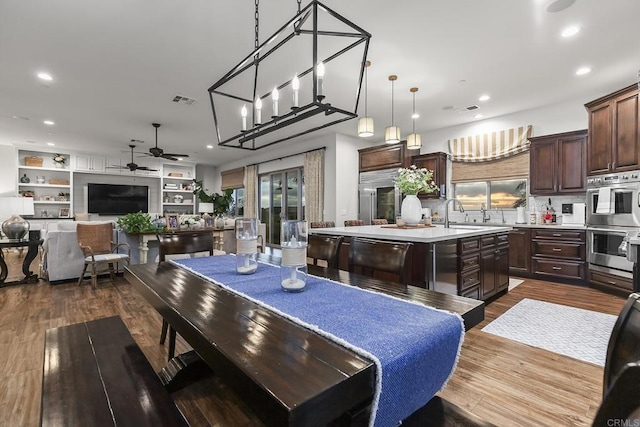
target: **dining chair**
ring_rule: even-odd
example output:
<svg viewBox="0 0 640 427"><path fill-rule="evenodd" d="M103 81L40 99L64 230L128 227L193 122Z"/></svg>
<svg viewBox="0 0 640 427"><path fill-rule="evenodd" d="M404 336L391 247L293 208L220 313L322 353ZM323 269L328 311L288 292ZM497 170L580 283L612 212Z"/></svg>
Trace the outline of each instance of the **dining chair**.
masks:
<svg viewBox="0 0 640 427"><path fill-rule="evenodd" d="M166 262L167 256L176 255L193 255L197 253L208 253L209 257L214 255L214 242L213 233L208 230L195 230L190 232L170 233L158 233L157 237L159 244L159 262ZM171 360L175 354L176 331L170 327L167 321L163 318L162 328L161 333L160 344L164 345L168 333L169 337L168 360Z"/></svg>
<svg viewBox="0 0 640 427"><path fill-rule="evenodd" d="M130 260L130 246L126 243L113 243L113 235L114 225L111 221L102 223L88 224L78 223L76 229L77 241L83 253L84 259L84 263L83 270L78 280L78 285L81 285L87 272L88 267L90 266L91 282L92 288L95 290L97 286L97 278L99 274L109 270L110 278L113 281L115 274L114 264L122 263L129 264ZM107 264L107 268L103 270L99 270L100 266Z"/></svg>
<svg viewBox="0 0 640 427"><path fill-rule="evenodd" d="M348 265L349 271L371 276L372 277L378 277L381 273L385 276L394 276L397 283L405 285L408 284L410 275L405 266L410 248L412 247L412 243L408 242L397 242L376 240L356 237L352 237L350 242L349 259ZM389 280L394 280L389 277L380 277Z"/></svg>
<svg viewBox="0 0 640 427"><path fill-rule="evenodd" d="M346 220L344 221L344 225L345 227L356 226L362 226L364 225L364 221L362 220Z"/></svg>
<svg viewBox="0 0 640 427"><path fill-rule="evenodd" d="M609 340L604 371L603 388L603 396L605 395L620 371L627 363L640 361L640 293L631 293L628 298L616 321Z"/></svg>
<svg viewBox="0 0 640 427"><path fill-rule="evenodd" d="M307 247L307 263L313 265L338 269L338 254L343 238L342 236L333 236L318 234L311 234L308 236Z"/></svg>
<svg viewBox="0 0 640 427"><path fill-rule="evenodd" d="M372 219L371 223L373 224L371 225L386 225L388 224L388 220L384 218L380 219Z"/></svg>
<svg viewBox="0 0 640 427"><path fill-rule="evenodd" d="M595 418L593 425L607 425L605 421L611 419L624 420L634 412L636 417L640 415L640 293L633 293L629 296L616 321L609 340L604 370L603 387L603 399Z"/></svg>
<svg viewBox="0 0 640 427"><path fill-rule="evenodd" d="M311 222L310 224L310 228L330 228L335 227L335 222L331 221L320 221L316 222Z"/></svg>

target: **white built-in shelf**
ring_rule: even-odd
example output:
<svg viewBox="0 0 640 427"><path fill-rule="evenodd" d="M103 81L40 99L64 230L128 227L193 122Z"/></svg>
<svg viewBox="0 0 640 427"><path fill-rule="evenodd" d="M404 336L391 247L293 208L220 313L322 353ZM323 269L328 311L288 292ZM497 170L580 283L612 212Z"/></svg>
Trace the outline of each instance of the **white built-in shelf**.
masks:
<svg viewBox="0 0 640 427"><path fill-rule="evenodd" d="M192 190L169 189L163 189L162 191L170 193L192 193Z"/></svg>
<svg viewBox="0 0 640 427"><path fill-rule="evenodd" d="M53 188L69 188L72 187L68 184L44 184L24 183L20 183L19 186L22 187L32 187Z"/></svg>
<svg viewBox="0 0 640 427"><path fill-rule="evenodd" d="M44 201L34 200L34 204L47 204L64 205L68 205L71 203L68 201Z"/></svg>
<svg viewBox="0 0 640 427"><path fill-rule="evenodd" d="M163 176L163 179L174 180L189 181L193 181L193 179L192 177L188 177L182 176L184 177L170 176Z"/></svg>
<svg viewBox="0 0 640 427"><path fill-rule="evenodd" d="M68 168L58 168L54 167L52 168L46 167L28 166L20 165L18 169L25 170L48 171L65 172L69 172L72 171Z"/></svg>
<svg viewBox="0 0 640 427"><path fill-rule="evenodd" d="M163 205L178 206L193 206L193 203L189 203L185 202L186 203L163 203Z"/></svg>

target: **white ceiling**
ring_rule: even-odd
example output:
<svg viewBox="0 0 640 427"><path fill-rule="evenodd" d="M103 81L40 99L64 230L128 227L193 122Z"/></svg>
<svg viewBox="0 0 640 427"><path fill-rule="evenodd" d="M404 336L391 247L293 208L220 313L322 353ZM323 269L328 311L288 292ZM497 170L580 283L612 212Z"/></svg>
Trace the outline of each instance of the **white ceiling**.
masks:
<svg viewBox="0 0 640 427"><path fill-rule="evenodd" d="M253 50L254 2L247 0L102 0L1 0L0 5L0 143L38 149L53 140L59 150L71 149L107 153L126 150L131 139L144 140L144 150L154 144L153 122L160 122L159 146L170 152L185 152L198 162L219 165L248 156L246 151L218 147L207 89ZM327 0L323 3L372 34L368 58L374 63L369 70L368 108L376 123L376 135L371 142L380 143L384 127L390 124L391 85L386 77L398 74L395 90L395 120L405 135L411 126L411 86L419 87L415 106L422 116L416 123L417 130L426 131L473 121L473 113L442 110L444 106L463 107L478 103L484 119L570 100L582 103L634 83L640 66L640 0L577 0L567 9L553 14L545 11L551 0L349 0ZM260 5L260 35L265 39L296 13L295 0L268 0ZM324 131L355 135L355 120ZM563 39L559 33L571 23L582 28L574 38ZM199 99L193 106L179 105L170 101L177 94ZM47 84L36 77L38 71L49 71L55 79ZM591 66L592 72L581 77L574 74L581 66ZM477 101L482 93L492 96L488 102ZM44 119L54 120L54 127L41 124ZM340 89L352 96L355 87Z"/></svg>

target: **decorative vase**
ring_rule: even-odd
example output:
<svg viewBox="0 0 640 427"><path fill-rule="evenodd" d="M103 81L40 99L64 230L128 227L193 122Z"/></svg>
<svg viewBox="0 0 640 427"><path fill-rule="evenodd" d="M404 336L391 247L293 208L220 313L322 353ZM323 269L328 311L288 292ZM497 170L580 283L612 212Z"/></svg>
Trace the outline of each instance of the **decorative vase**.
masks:
<svg viewBox="0 0 640 427"><path fill-rule="evenodd" d="M30 179L26 174L26 173L21 177L20 182L23 183L30 183Z"/></svg>
<svg viewBox="0 0 640 427"><path fill-rule="evenodd" d="M55 163L55 167L58 168L64 168L64 163L58 162L53 162Z"/></svg>
<svg viewBox="0 0 640 427"><path fill-rule="evenodd" d="M214 227L217 229L224 229L225 225L225 220L223 215L222 214L218 214L215 219L214 223Z"/></svg>
<svg viewBox="0 0 640 427"><path fill-rule="evenodd" d="M401 217L407 225L418 225L422 217L422 205L420 201L417 197L417 195L406 195L402 203L401 208Z"/></svg>
<svg viewBox="0 0 640 427"><path fill-rule="evenodd" d="M13 215L3 222L1 227L3 232L7 237L11 241L18 241L24 238L28 234L29 228L29 223L18 215Z"/></svg>

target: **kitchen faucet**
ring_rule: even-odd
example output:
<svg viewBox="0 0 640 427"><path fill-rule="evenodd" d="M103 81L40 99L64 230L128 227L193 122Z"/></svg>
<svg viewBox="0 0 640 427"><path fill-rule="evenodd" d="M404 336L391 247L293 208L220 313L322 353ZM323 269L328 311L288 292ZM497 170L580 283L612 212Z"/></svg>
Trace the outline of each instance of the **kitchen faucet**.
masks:
<svg viewBox="0 0 640 427"><path fill-rule="evenodd" d="M485 206L485 203L482 203L480 208L482 215L482 222L484 223L488 222L491 218L490 214L487 213L487 210Z"/></svg>
<svg viewBox="0 0 640 427"><path fill-rule="evenodd" d="M495 210L500 211L501 215L501 220L502 224L505 224L506 222L504 216L504 212L502 208L499 208Z"/></svg>
<svg viewBox="0 0 640 427"><path fill-rule="evenodd" d="M445 228L449 228L449 204L453 202L455 209L455 205L457 201L459 209L461 213L465 211L462 204L458 199L454 198L446 200L445 205L445 221L444 226Z"/></svg>

